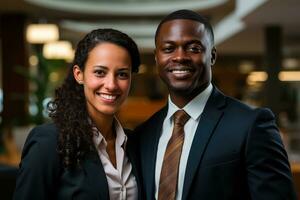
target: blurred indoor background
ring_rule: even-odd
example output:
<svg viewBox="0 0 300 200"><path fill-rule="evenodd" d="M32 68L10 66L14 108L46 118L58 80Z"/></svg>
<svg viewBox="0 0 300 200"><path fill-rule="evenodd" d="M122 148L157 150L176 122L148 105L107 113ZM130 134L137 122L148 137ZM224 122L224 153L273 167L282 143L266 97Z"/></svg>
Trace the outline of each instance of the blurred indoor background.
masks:
<svg viewBox="0 0 300 200"><path fill-rule="evenodd" d="M153 53L154 45L154 33L161 18L172 11L185 8L205 14L213 24L218 55L217 63L213 68L214 82L225 94L235 97L251 105L269 107L275 113L284 142L287 149L298 191L300 190L300 133L300 0L142 0L0 0L0 120L1 124L0 137L0 163L6 166L17 167L20 160L20 152L29 131L33 126L48 121L46 106L53 96L53 91L62 81L71 62L76 44L86 33L97 28L116 28L132 36L139 46L142 60L140 71L134 78L130 96L120 112L119 116L125 127L133 128L147 118L165 104L167 94L166 89L157 76ZM0 178L0 189L5 186Z"/></svg>

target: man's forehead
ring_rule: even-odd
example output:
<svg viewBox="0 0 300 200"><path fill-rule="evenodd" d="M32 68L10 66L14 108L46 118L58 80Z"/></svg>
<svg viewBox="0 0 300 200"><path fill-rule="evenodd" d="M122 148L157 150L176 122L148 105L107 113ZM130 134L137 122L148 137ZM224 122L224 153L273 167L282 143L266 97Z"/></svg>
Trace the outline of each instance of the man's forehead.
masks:
<svg viewBox="0 0 300 200"><path fill-rule="evenodd" d="M205 29L205 25L199 22L193 20L179 19L175 19L177 20L173 20L167 21L161 25L160 29L158 33L158 36L163 37L169 34L178 34L182 33L186 34L191 33L189 34L203 33Z"/></svg>
<svg viewBox="0 0 300 200"><path fill-rule="evenodd" d="M171 13L161 20L160 25L168 21L173 20L180 19L184 19L196 21L203 23L208 23L208 20L203 16L198 13L191 10L181 9L183 10L178 10L172 13Z"/></svg>
<svg viewBox="0 0 300 200"><path fill-rule="evenodd" d="M180 27L178 26L191 26L191 24L193 28L197 28L199 27L204 28L205 26L204 24L198 21L193 20L189 19L173 19L171 20L165 21L165 22L161 24L160 29L164 28L165 27L176 26Z"/></svg>
<svg viewBox="0 0 300 200"><path fill-rule="evenodd" d="M170 37L191 37L196 38L199 40L210 40L209 44L210 43L213 44L211 34L207 28L204 24L198 21L190 19L173 19L166 21L160 25L160 27L157 33L156 34L155 43L164 41L170 39Z"/></svg>

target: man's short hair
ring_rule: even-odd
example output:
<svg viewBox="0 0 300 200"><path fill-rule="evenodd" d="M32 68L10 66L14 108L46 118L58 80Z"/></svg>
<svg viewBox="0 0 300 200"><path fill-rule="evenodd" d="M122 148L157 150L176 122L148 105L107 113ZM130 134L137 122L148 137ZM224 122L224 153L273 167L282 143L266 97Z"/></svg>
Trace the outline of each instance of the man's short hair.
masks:
<svg viewBox="0 0 300 200"><path fill-rule="evenodd" d="M182 9L183 10L178 10L171 13L163 18L161 22L159 24L155 33L155 42L156 42L158 34L162 24L163 24L168 21L179 19L185 19L197 21L203 24L204 24L205 29L209 34L211 38L212 46L214 43L214 36L213 29L210 23L207 18L196 12L190 10Z"/></svg>

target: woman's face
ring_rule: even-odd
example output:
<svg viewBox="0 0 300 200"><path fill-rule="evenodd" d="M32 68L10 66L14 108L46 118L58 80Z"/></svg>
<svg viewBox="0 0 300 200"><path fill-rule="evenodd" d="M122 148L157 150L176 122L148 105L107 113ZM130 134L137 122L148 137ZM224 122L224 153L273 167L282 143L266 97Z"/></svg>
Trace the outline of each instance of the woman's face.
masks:
<svg viewBox="0 0 300 200"><path fill-rule="evenodd" d="M118 111L122 103L124 102L128 95L131 83L131 59L128 51L124 48L115 44L107 42L99 44L89 52L88 58L86 62L84 71L82 72L79 67L75 65L73 69L74 76L78 83L83 85L88 111L90 116L93 118L93 116L106 115L112 116Z"/></svg>

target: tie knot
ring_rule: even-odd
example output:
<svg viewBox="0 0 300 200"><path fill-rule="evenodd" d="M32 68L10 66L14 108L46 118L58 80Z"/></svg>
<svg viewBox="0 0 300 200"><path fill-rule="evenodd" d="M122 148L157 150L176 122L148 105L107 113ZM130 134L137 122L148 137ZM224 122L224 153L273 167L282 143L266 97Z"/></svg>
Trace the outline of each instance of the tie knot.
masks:
<svg viewBox="0 0 300 200"><path fill-rule="evenodd" d="M174 116L174 125L181 126L183 127L190 117L184 110L179 110L175 112L173 118Z"/></svg>

